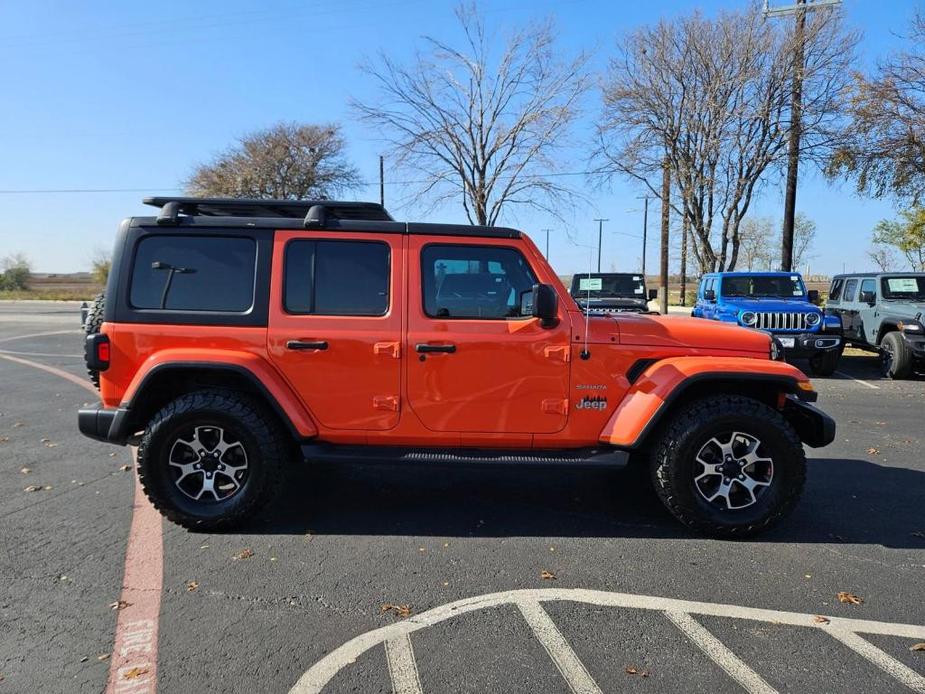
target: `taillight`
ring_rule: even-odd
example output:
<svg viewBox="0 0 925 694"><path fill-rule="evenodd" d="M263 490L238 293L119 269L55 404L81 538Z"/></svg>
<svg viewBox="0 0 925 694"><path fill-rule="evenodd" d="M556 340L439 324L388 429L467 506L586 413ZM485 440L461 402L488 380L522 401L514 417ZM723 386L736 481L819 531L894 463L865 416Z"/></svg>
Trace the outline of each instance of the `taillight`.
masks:
<svg viewBox="0 0 925 694"><path fill-rule="evenodd" d="M86 363L89 369L97 371L105 371L110 366L111 350L109 336L101 333L96 333L86 337L85 352Z"/></svg>

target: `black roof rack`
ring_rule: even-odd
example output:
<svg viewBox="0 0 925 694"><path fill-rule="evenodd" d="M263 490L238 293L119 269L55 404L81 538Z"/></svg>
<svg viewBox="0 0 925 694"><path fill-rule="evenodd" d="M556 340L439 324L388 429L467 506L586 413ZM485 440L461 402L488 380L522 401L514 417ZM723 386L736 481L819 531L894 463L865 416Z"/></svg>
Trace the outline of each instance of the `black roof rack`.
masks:
<svg viewBox="0 0 925 694"><path fill-rule="evenodd" d="M149 197L144 199L145 204L161 208L156 223L164 225L177 224L180 215L191 216L267 218L304 219L306 226L324 226L327 219L337 219L371 221L394 221L384 207L379 203L321 200L293 200L175 197Z"/></svg>
<svg viewBox="0 0 925 694"><path fill-rule="evenodd" d="M133 217L128 222L133 226L154 226L195 227L202 230L244 226L254 228L287 229L307 228L334 232L343 231L378 233L499 238L520 238L522 233L515 229L489 226L403 222L396 222L381 204L368 202L286 200L180 197L148 197L143 200L145 204L161 208L157 217Z"/></svg>

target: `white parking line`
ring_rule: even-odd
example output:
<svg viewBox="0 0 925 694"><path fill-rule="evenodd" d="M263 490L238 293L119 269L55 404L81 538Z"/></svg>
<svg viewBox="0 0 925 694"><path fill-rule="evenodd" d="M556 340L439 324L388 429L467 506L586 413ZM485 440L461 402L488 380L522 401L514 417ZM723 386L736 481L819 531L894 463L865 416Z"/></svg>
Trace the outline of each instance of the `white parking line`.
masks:
<svg viewBox="0 0 925 694"><path fill-rule="evenodd" d="M871 389L879 389L880 387L863 380L854 377L850 375L840 371L835 371L835 373L845 378L852 380L865 386Z"/></svg>
<svg viewBox="0 0 925 694"><path fill-rule="evenodd" d="M437 607L403 621L364 633L350 640L324 657L307 670L292 687L289 694L317 694L344 668L355 662L359 656L377 645L468 613L512 603L517 605L550 601L569 601L608 607L632 608L693 615L707 615L811 628L829 632L848 646L856 650L900 682L918 692L920 676L893 660L886 668L888 656L858 637L857 633L886 635L925 641L925 626L826 616L826 621L817 621L817 615L722 604L690 601L651 596L580 589L529 589L500 592L468 598Z"/></svg>
<svg viewBox="0 0 925 694"><path fill-rule="evenodd" d="M838 630L830 630L830 635L864 657L910 689L921 694L925 694L925 678L909 668L855 633Z"/></svg>
<svg viewBox="0 0 925 694"><path fill-rule="evenodd" d="M41 357L70 358L77 358L82 359L85 355L43 353L39 353L23 351L0 350L0 354L4 354L24 356Z"/></svg>
<svg viewBox="0 0 925 694"><path fill-rule="evenodd" d="M573 694L602 694L601 690L547 613L537 601L517 601L517 606L528 624L562 675Z"/></svg>
<svg viewBox="0 0 925 694"><path fill-rule="evenodd" d="M2 338L0 338L0 342L6 342L24 339L67 334L77 334L83 332L79 330L62 330L58 331L44 332L31 334L11 336Z"/></svg>
<svg viewBox="0 0 925 694"><path fill-rule="evenodd" d="M772 687L758 674L739 658L717 638L688 614L683 612L673 612L669 611L664 613L682 632L710 658L751 694L777 694L777 690Z"/></svg>
<svg viewBox="0 0 925 694"><path fill-rule="evenodd" d="M407 633L395 637L385 642L385 648L393 694L423 694L422 688L410 637Z"/></svg>

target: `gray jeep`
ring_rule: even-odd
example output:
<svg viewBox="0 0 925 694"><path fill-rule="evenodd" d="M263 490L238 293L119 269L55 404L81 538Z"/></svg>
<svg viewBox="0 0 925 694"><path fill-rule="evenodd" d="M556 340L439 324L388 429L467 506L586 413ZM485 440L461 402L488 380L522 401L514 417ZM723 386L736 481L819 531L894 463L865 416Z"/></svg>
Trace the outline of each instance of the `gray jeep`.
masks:
<svg viewBox="0 0 925 694"><path fill-rule="evenodd" d="M925 367L925 327L922 322L925 315L925 273L855 273L834 276L826 305L826 313L840 316L845 344L877 352L881 355L884 374L895 379L910 377L914 369Z"/></svg>

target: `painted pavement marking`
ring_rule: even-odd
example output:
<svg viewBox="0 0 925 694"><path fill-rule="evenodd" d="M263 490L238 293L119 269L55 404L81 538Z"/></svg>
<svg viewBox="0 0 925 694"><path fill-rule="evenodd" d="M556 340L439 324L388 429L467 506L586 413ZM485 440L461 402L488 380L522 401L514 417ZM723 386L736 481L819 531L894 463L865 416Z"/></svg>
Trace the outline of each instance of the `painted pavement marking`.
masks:
<svg viewBox="0 0 925 694"><path fill-rule="evenodd" d="M420 678L409 634L403 633L385 642L385 648L393 694L423 694Z"/></svg>
<svg viewBox="0 0 925 694"><path fill-rule="evenodd" d="M802 613L620 593L581 589L525 589L475 596L437 607L405 620L361 634L347 642L317 662L304 673L290 690L290 694L317 694L341 671L370 649L398 637L409 637L413 633L449 619L472 612L508 604L522 605L558 601L575 602L605 607L642 609L687 616L698 615L748 620L803 627L824 631L867 658L896 680L917 692L924 691L918 686L922 677L856 635L860 633L892 636L925 641L925 626L826 616L828 622L818 622L814 614ZM696 635L702 639L704 634L714 637L697 623ZM773 691L769 684L758 678L767 689L753 689L748 691ZM731 655L725 645L716 640L725 652ZM748 679L756 687L759 680ZM731 656L748 669L735 655ZM746 671L738 669L740 676Z"/></svg>

